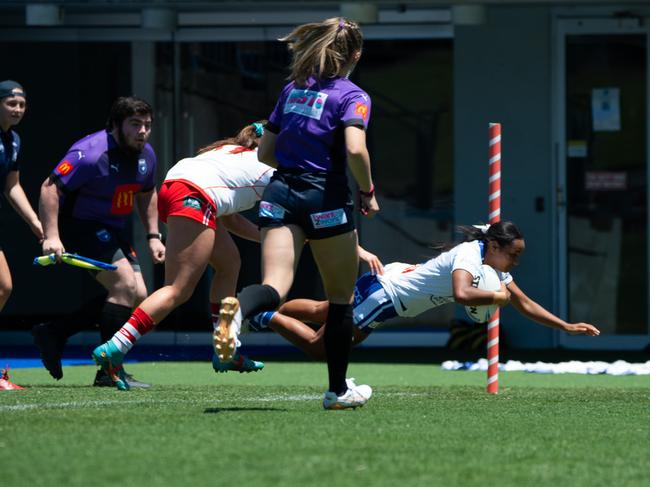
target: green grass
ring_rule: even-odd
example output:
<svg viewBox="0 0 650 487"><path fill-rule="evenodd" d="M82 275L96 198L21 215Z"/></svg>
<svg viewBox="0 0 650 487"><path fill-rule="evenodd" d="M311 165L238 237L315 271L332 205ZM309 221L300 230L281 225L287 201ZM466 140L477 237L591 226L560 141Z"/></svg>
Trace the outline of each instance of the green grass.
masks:
<svg viewBox="0 0 650 487"><path fill-rule="evenodd" d="M125 392L87 387L93 375L92 367L67 367L64 379L56 384L42 369L13 369L13 381L30 386L29 391L0 393L0 483L4 486L74 485L203 486L290 486L500 485L606 486L648 485L650 383L647 378L509 373L501 374L501 393L495 397L484 393L485 373L441 371L437 366L390 364L352 364L349 374L373 385L376 394L366 407L353 411L323 411L320 403L325 381L325 366L313 363L268 363L263 373L214 375L208 363L131 364L128 370L139 378L157 384L150 390Z"/></svg>

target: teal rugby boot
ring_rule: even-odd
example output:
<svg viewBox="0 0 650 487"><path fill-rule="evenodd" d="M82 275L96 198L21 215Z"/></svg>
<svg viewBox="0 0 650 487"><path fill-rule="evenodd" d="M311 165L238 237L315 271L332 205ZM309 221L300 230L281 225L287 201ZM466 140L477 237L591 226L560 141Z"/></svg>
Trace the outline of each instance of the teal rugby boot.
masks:
<svg viewBox="0 0 650 487"><path fill-rule="evenodd" d="M245 356L238 353L236 353L233 357L232 361L228 362L220 362L219 357L215 354L213 355L212 364L215 372L219 373L231 371L237 371L243 373L256 372L264 368L264 363L262 362L252 360Z"/></svg>
<svg viewBox="0 0 650 487"><path fill-rule="evenodd" d="M99 346L93 351L92 356L94 360L107 374L117 388L119 390L128 391L130 387L127 380L124 370L122 366L124 358L124 355L110 340L104 344Z"/></svg>

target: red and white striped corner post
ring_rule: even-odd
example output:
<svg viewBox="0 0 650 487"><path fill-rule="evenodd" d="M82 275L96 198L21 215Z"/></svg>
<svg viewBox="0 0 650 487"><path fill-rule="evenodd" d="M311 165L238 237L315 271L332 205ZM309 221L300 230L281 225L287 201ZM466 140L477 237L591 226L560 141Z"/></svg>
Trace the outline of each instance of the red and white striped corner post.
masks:
<svg viewBox="0 0 650 487"><path fill-rule="evenodd" d="M489 210L488 223L493 224L500 221L501 203L501 123L489 123ZM498 377L499 357L499 333L500 313L498 308L488 323L487 336L487 358L488 362L487 381L487 392L490 394L497 394L499 389Z"/></svg>

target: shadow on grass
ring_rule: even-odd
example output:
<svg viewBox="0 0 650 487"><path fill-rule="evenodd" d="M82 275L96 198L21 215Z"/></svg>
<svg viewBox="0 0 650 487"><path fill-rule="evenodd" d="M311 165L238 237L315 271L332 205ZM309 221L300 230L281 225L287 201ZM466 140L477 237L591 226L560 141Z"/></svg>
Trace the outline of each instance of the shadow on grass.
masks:
<svg viewBox="0 0 650 487"><path fill-rule="evenodd" d="M224 412L252 412L256 411L273 412L287 412L288 410L284 408L260 407L224 407L222 408L207 408L204 410L204 414L214 414Z"/></svg>

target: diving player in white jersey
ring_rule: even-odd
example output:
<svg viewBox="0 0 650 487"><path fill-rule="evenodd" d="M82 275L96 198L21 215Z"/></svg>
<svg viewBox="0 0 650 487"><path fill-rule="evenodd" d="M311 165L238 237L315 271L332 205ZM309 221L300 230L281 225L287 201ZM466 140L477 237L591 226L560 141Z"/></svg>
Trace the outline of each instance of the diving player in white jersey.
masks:
<svg viewBox="0 0 650 487"><path fill-rule="evenodd" d="M129 319L112 338L94 350L93 356L97 363L108 372L118 389L129 389L122 372L122 363L124 356L141 336L150 331L173 310L189 299L209 263L215 270L210 289L210 299L213 321L218 319L220 299L235 293L240 266L240 256L229 232L249 240L260 242L260 233L257 226L237 213L252 208L260 198L273 172L272 168L258 161L256 152L259 139L263 133L263 122L256 122L243 128L236 136L215 142L201 149L196 157L183 159L170 169L159 192L158 207L160 219L168 224L165 269L165 285L145 299L135 310ZM232 362L221 364L216 360L212 362L216 371L237 370L241 372L257 371L264 367L262 363L249 360L244 355L237 355Z"/></svg>
<svg viewBox="0 0 650 487"><path fill-rule="evenodd" d="M368 273L363 275L356 281L353 308L355 326L352 344L359 344L368 337L372 330L388 319L398 316L407 317L416 316L427 310L451 302L472 306L496 304L503 307L510 302L523 315L540 324L559 329L571 334L599 335L599 329L588 323L568 323L548 311L530 298L516 285L509 271L518 263L525 246L523 235L513 223L504 221L485 228L471 227L459 227L465 235L465 241L443 252L436 257L418 265L392 263L385 266L383 275ZM281 306L278 311L260 313L248 321L251 329L271 328L316 360L322 360L325 356L323 340L323 326L316 331L302 322L324 323L328 312L328 303L302 299L290 301ZM488 264L496 270L502 283L502 290L494 292L479 289L471 284L480 273L481 264Z"/></svg>

